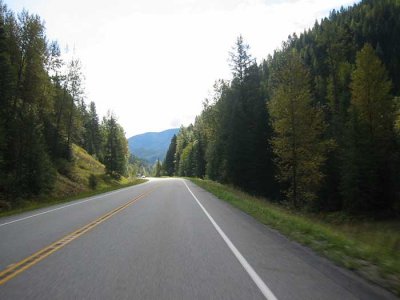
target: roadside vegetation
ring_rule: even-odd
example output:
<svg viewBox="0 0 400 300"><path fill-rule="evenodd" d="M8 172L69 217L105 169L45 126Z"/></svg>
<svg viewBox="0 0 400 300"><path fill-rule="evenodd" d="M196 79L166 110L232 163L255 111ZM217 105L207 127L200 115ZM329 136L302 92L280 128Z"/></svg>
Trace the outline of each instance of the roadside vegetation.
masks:
<svg viewBox="0 0 400 300"><path fill-rule="evenodd" d="M231 78L216 80L213 93L203 104L203 109L191 125L184 127L172 139L162 167L162 174L207 179L212 181L193 180L197 183L263 222L279 230L289 237L311 247L339 264L356 271L372 281L400 293L400 63L399 17L400 4L399 0L364 0L352 6L331 11L329 16L320 20L300 34L291 34L281 47L259 62L253 58L249 46L242 36L238 37L230 53Z"/></svg>
<svg viewBox="0 0 400 300"><path fill-rule="evenodd" d="M400 295L400 221L396 220L387 221L376 221L369 219L357 218L342 214L315 214L296 211L287 207L275 204L265 199L252 196L238 189L208 180L189 178L192 182L212 193L218 198L227 202L245 212L261 222L276 229L291 239L309 247L340 265L357 272L365 278L382 286Z"/></svg>
<svg viewBox="0 0 400 300"><path fill-rule="evenodd" d="M216 80L212 95L203 102L203 109L191 125L184 127L172 139L162 166L161 174L208 179L213 181L193 179L194 182L291 238L311 247L341 265L354 270L371 280L400 294L400 59L400 31L400 2L396 0L364 0L352 6L331 11L329 16L320 20L300 34L292 33L279 49L259 62L252 57L249 46L240 35L229 54L232 78Z"/></svg>
<svg viewBox="0 0 400 300"><path fill-rule="evenodd" d="M72 148L73 157L72 161L64 166L63 170L63 174L57 173L53 190L48 195L41 195L34 197L20 197L15 200L12 206L8 203L4 202L0 202L0 217L10 215L48 206L81 198L95 195L130 186L142 183L148 181L145 179L137 178L133 172L128 177L120 176L117 178L106 173L106 167L101 163L90 155L82 148L73 143ZM135 170L134 166L129 166Z"/></svg>
<svg viewBox="0 0 400 300"><path fill-rule="evenodd" d="M87 100L81 62L75 55L64 57L56 41L51 41L47 38L44 22L40 17L25 10L16 14L8 8L4 1L0 0L0 214L42 206L63 199L96 193L139 182L128 178L144 171L140 161L130 156L124 130L112 112L101 118L97 113L95 102Z"/></svg>
<svg viewBox="0 0 400 300"><path fill-rule="evenodd" d="M326 18L316 21L313 27L299 34L291 34L280 48L259 62L253 58L249 46L241 35L229 52L232 77L215 82L213 94L203 102L203 109L192 124L182 128L172 140L162 167L163 173L169 175L205 178L235 186L249 193L287 204L297 210L367 216L374 218L400 218L400 79L400 42L398 38L400 25L400 2L396 0L364 0L350 7L332 10Z"/></svg>

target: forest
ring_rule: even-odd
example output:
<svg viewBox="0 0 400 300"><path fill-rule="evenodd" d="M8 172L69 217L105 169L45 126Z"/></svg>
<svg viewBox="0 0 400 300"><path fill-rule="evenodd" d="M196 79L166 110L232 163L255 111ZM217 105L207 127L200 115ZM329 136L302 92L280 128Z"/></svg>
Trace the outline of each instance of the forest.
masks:
<svg viewBox="0 0 400 300"><path fill-rule="evenodd" d="M67 61L63 60L59 45L46 37L44 23L39 16L30 14L25 10L16 15L0 0L0 175L0 201L12 206L14 202L23 197L33 197L47 194L53 189L58 174L68 177L73 164L72 145L78 145L103 163L109 176L116 178L126 174L128 170L128 149L124 131L114 115L110 113L100 121L94 102L86 103L81 61L73 56Z"/></svg>
<svg viewBox="0 0 400 300"><path fill-rule="evenodd" d="M162 167L162 173L169 175L206 178L237 187L245 191L297 209L318 212L334 212L339 211L350 214L361 214L376 217L398 217L400 213L399 157L400 121L400 0L365 0L350 7L332 11L328 17L316 22L314 26L299 35L293 34L271 55L259 63L251 56L249 45L239 36L230 54L230 64L233 79L216 81L213 87L213 95L204 101L203 110L192 125L181 128L179 134L173 137Z"/></svg>

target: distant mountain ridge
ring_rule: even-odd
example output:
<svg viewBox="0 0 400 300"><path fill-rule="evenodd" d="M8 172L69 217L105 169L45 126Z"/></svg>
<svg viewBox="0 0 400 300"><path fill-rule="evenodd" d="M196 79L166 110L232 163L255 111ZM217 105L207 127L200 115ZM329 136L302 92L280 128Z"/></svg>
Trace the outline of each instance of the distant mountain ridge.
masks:
<svg viewBox="0 0 400 300"><path fill-rule="evenodd" d="M172 138L175 133L176 135L179 131L179 128L173 128L175 129L170 129L160 132L149 132L133 136L128 139L128 143L130 152L136 156L149 162L149 163L153 163L157 161L157 159L163 160L164 159Z"/></svg>

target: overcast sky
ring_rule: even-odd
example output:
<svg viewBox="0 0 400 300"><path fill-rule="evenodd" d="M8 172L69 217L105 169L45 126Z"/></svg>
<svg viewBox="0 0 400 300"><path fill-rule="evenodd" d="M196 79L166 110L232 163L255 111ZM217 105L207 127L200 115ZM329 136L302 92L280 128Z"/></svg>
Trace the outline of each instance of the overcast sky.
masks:
<svg viewBox="0 0 400 300"><path fill-rule="evenodd" d="M227 79L231 77L228 61L228 55L238 35L242 34L245 40L250 46L250 52L259 62L273 52L293 32L299 33L313 25L315 21L327 16L332 9L348 6L360 1L347 0L107 0L4 0L8 7L18 13L24 8L30 12L38 14L45 21L47 35L49 39L58 41L63 51L68 46L70 53L75 47L75 54L82 62L85 78L86 102L94 101L101 116L111 110L116 114L128 137L148 131L159 131L192 123L196 115L201 112L202 102L209 94L215 80L220 78Z"/></svg>

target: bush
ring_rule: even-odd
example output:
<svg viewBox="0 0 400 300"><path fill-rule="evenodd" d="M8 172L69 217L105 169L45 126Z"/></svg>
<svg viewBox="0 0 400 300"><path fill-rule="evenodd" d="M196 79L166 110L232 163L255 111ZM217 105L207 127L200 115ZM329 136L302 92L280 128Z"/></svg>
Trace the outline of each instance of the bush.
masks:
<svg viewBox="0 0 400 300"><path fill-rule="evenodd" d="M98 184L98 182L97 178L94 174L90 174L89 179L89 187L93 190L95 190Z"/></svg>
<svg viewBox="0 0 400 300"><path fill-rule="evenodd" d="M6 211L11 209L11 204L9 202L2 200L0 200L0 212Z"/></svg>
<svg viewBox="0 0 400 300"><path fill-rule="evenodd" d="M65 159L57 159L55 163L57 171L62 175L70 179L73 179L73 163Z"/></svg>

